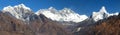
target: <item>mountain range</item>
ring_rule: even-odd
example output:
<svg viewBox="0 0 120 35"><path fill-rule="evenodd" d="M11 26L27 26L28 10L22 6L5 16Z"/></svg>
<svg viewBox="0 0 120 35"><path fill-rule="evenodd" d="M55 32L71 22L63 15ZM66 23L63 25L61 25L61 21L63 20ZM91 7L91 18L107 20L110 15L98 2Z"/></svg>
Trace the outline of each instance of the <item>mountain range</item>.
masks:
<svg viewBox="0 0 120 35"><path fill-rule="evenodd" d="M87 34L86 34L86 30L88 32L90 29L93 33L94 32L93 28L90 27L95 27L96 30L97 26L95 25L99 25L103 24L104 21L106 21L106 22L112 19L118 19L118 22L119 24L119 14L120 16L119 12L113 13L108 13L105 8L104 6L98 11L100 12L93 12L91 16L81 15L77 13L76 13L72 10L68 8L63 8L62 10L58 10L53 7L51 7L47 9L41 9L36 12L33 12L32 9L31 9L23 4L18 4L20 5L12 6L8 6L3 8L3 10L1 10L0 15L0 23L1 21L0 26L0 32L1 32L0 34L6 35L10 34L13 35L89 35ZM118 17L118 18L115 18L111 16L115 16ZM3 33L7 33L8 34L3 34ZM96 33L99 35L98 33L100 32ZM82 33L83 31L84 33Z"/></svg>
<svg viewBox="0 0 120 35"><path fill-rule="evenodd" d="M71 22L69 21L73 22L77 22L76 23L84 21L85 19L89 19L89 17L85 15L81 15L77 13L76 13L72 10L68 8L65 8L61 10L56 10L55 8L51 7L47 9L41 9L34 13L28 6L27 8L24 4L20 4L15 6L10 6L4 7L2 11L5 13L8 12L13 16L18 19L20 19L24 21L27 21L25 20L29 21L31 17L29 16L34 15L38 15L42 14L46 16L48 18L54 21L62 21ZM107 12L104 6L99 10L101 11L97 12L93 12L92 17L94 20L94 21L98 21L98 20L106 18L110 16L117 15L118 15L118 12L114 13L111 14Z"/></svg>

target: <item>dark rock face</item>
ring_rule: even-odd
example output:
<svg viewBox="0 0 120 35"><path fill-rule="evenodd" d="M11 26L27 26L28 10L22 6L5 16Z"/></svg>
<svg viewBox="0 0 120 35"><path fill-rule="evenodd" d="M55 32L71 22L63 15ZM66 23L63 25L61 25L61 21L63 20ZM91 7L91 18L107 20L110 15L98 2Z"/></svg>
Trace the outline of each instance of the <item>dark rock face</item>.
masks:
<svg viewBox="0 0 120 35"><path fill-rule="evenodd" d="M39 16L44 23L47 19L46 20L47 16L46 18L43 14L40 14Z"/></svg>
<svg viewBox="0 0 120 35"><path fill-rule="evenodd" d="M119 20L120 18L120 12L118 16L119 16Z"/></svg>

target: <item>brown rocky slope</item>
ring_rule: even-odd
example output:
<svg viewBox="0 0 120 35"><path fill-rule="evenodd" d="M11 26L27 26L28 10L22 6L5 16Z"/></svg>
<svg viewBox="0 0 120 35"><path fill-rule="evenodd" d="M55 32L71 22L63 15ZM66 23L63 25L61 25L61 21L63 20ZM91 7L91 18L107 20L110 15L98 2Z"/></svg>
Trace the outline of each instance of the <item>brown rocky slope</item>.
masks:
<svg viewBox="0 0 120 35"><path fill-rule="evenodd" d="M57 23L48 19L43 15L40 15L39 19L40 18L42 19L38 20L32 21L28 24L25 22L20 20L13 17L9 14L8 13L4 13L0 12L0 35L71 35L71 33L66 31L63 27L63 26L59 24L55 24Z"/></svg>
<svg viewBox="0 0 120 35"><path fill-rule="evenodd" d="M80 30L80 31L73 33L76 35L120 35L120 12L118 16L112 16L105 19L99 21L95 23L95 24L88 27L84 27L86 28Z"/></svg>

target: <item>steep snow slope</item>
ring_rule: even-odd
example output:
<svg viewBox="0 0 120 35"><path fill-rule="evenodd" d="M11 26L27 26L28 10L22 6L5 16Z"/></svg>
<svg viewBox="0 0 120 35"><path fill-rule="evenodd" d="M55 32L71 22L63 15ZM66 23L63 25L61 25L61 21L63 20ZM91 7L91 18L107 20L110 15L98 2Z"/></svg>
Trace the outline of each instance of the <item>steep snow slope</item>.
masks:
<svg viewBox="0 0 120 35"><path fill-rule="evenodd" d="M92 17L94 20L95 21L96 21L109 17L109 16L118 15L118 12L114 13L111 13L111 14L107 12L104 6L99 10L101 11L98 12L93 12Z"/></svg>
<svg viewBox="0 0 120 35"><path fill-rule="evenodd" d="M70 22L68 21L77 22L75 23L83 21L88 18L86 15L80 15L71 10L72 9L65 8L61 10L56 10L55 8L51 7L48 9L41 9L37 12L36 13L37 15L42 14L46 16L46 17L56 21L65 21Z"/></svg>
<svg viewBox="0 0 120 35"><path fill-rule="evenodd" d="M6 12L10 13L10 14L18 19L20 19L24 21L26 21L24 20L28 18L26 17L28 17L32 14L33 14L32 10L24 5L25 4L19 4L21 5L12 6L8 6L3 8L3 13L7 13Z"/></svg>

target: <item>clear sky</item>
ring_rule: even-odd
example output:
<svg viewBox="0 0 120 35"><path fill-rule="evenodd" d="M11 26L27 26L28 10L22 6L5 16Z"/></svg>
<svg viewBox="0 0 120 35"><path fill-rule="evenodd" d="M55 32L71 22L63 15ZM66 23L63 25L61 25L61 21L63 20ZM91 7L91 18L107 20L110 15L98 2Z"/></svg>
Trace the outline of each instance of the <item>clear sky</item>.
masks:
<svg viewBox="0 0 120 35"><path fill-rule="evenodd" d="M40 9L45 9L51 7L51 6L59 10L65 8L63 7L69 8L80 14L84 14L88 15L88 16L92 14L93 11L99 11L99 9L103 6L105 6L107 10L109 13L120 12L120 0L0 0L0 9L1 11L3 7L10 5L12 6L17 5L22 3L26 5L28 7L29 7L35 12Z"/></svg>

